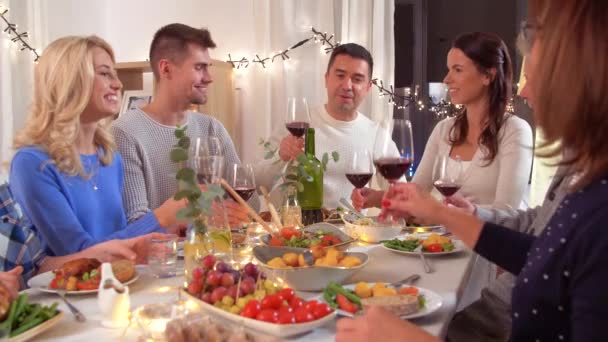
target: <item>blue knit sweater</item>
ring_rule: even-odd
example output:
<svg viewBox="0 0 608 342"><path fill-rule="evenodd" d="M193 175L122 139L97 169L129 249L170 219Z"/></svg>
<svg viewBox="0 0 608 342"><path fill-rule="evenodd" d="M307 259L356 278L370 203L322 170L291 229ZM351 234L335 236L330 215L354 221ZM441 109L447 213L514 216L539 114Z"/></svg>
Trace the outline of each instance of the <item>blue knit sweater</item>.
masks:
<svg viewBox="0 0 608 342"><path fill-rule="evenodd" d="M77 252L100 242L112 239L121 239L134 237L152 232L165 232L160 226L155 216L150 212L128 226L122 202L123 172L122 160L119 154L115 153L111 165L102 166L97 155L80 155L85 171L93 175L89 180L78 176L69 176L57 169L46 152L37 147L24 147L17 152L12 161L9 181L14 197L21 206L26 216L30 219L39 235L48 254L60 256Z"/></svg>

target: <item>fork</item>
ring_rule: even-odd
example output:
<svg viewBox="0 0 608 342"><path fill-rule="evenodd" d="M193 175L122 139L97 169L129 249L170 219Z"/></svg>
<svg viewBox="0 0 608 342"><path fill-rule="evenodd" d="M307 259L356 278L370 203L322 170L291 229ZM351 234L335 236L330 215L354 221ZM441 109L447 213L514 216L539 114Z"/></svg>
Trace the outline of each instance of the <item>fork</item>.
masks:
<svg viewBox="0 0 608 342"><path fill-rule="evenodd" d="M57 293L68 307L72 313L75 317L76 321L81 322L81 323L86 321L86 317L72 304L69 302L65 296L65 290L58 290Z"/></svg>
<svg viewBox="0 0 608 342"><path fill-rule="evenodd" d="M419 255L424 268L425 273L430 273L434 272L434 271L425 257L422 249L422 245L419 245L416 249Z"/></svg>

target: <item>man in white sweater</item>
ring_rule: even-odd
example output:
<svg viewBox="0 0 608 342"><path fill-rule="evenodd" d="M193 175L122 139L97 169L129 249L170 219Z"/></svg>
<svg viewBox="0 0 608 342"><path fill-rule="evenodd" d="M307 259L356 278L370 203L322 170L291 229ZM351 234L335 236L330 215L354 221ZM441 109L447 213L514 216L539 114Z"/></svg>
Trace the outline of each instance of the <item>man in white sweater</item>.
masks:
<svg viewBox="0 0 608 342"><path fill-rule="evenodd" d="M191 106L204 104L207 99L207 91L212 79L209 69L211 61L208 50L216 46L207 29L198 29L182 24L170 24L158 30L155 35L150 48L150 62L155 78L155 93L152 102L147 106L129 111L116 120L112 127L118 150L122 155L124 163L124 188L123 197L128 221L132 221L156 208L167 199L173 196L177 189L177 182L175 178L176 166L172 163L169 154L176 142L175 133L176 126L188 126L186 133L193 142L196 137L205 138L209 136L217 136L223 145L226 164L240 163L233 142L222 124L212 117L190 110ZM228 199L225 203L231 224L248 221L247 213L241 206Z"/></svg>
<svg viewBox="0 0 608 342"><path fill-rule="evenodd" d="M338 164L330 162L324 176L324 195L323 204L325 208L336 208L341 197L348 198L354 187L350 183L345 176L348 167L346 163L353 151L368 149L372 153L376 134L390 134L387 130L361 113L357 109L368 93L372 86L371 77L373 70L373 60L371 54L362 46L352 43L339 45L331 54L325 77L325 86L327 90L327 103L323 106L311 110L311 127L315 128L315 137L316 153L319 158L326 152L338 151L340 158ZM284 162L294 158L299 154L303 153L304 139L286 133L280 143L279 156ZM394 156L400 156L396 146L394 146Z"/></svg>

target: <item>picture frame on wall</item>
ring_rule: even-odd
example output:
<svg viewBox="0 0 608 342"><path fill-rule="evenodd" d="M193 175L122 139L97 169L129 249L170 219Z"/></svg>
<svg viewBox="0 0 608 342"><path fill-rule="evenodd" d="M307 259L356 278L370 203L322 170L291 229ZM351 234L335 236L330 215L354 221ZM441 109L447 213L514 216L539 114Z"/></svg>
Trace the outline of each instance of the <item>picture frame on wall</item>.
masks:
<svg viewBox="0 0 608 342"><path fill-rule="evenodd" d="M152 99L152 93L148 91L142 90L138 90L134 91L128 90L130 91L124 91L122 99L121 109L119 115L121 115L126 112L146 105L150 103Z"/></svg>

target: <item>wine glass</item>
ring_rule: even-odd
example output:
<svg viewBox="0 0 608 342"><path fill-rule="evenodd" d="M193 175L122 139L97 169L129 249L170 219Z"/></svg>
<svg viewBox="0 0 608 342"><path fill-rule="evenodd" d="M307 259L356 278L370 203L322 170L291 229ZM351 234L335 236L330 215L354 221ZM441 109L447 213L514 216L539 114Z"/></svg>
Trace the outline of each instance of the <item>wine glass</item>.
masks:
<svg viewBox="0 0 608 342"><path fill-rule="evenodd" d="M218 183L224 174L225 160L223 149L219 138L214 136L210 136L206 138L196 138L191 150L191 159L193 167L196 173L198 184L205 184Z"/></svg>
<svg viewBox="0 0 608 342"><path fill-rule="evenodd" d="M291 97L288 99L287 114L285 123L286 127L292 135L299 138L303 136L308 128L310 127L310 114L308 104L306 98Z"/></svg>
<svg viewBox="0 0 608 342"><path fill-rule="evenodd" d="M346 178L352 183L354 187L359 189L364 187L369 182L373 175L373 163L372 156L371 152L367 149L362 149L360 150L356 150L352 152L347 161Z"/></svg>
<svg viewBox="0 0 608 342"><path fill-rule="evenodd" d="M435 161L433 171L433 179L435 188L446 198L455 194L462 186L462 177L463 169L460 157L450 158L449 155L444 155L438 157Z"/></svg>
<svg viewBox="0 0 608 342"><path fill-rule="evenodd" d="M227 181L232 187L235 191L243 200L248 201L255 192L256 188L255 179L253 168L251 164L241 164L233 163L229 168L227 174Z"/></svg>
<svg viewBox="0 0 608 342"><path fill-rule="evenodd" d="M402 119L395 119L393 123L392 135L381 127L377 132L374 144L374 153L373 155L374 163L381 175L392 185L400 178L406 174L413 162L414 155L412 129L410 121Z"/></svg>

